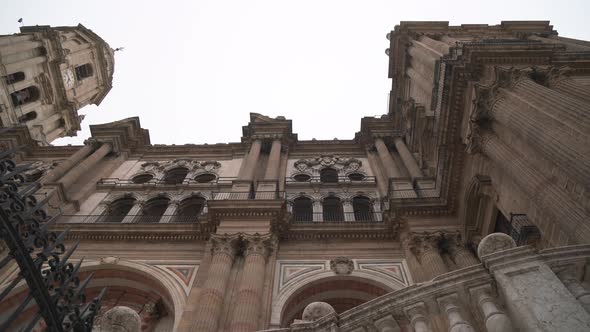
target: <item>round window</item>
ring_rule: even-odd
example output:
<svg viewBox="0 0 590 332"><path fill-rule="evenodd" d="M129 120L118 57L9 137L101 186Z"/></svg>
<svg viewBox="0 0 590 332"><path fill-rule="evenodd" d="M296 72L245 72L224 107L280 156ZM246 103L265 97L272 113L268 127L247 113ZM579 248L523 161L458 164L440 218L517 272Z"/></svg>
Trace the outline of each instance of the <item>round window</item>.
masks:
<svg viewBox="0 0 590 332"><path fill-rule="evenodd" d="M306 174L298 174L294 176L293 175L293 179L298 182L306 182L310 180L311 178L311 176Z"/></svg>
<svg viewBox="0 0 590 332"><path fill-rule="evenodd" d="M348 178L352 181L360 181L364 180L365 176L363 174L359 173L352 173L348 175Z"/></svg>
<svg viewBox="0 0 590 332"><path fill-rule="evenodd" d="M207 174L201 174L195 177L195 181L196 181L199 183L205 183L213 181L217 178L216 177L214 174L205 173Z"/></svg>
<svg viewBox="0 0 590 332"><path fill-rule="evenodd" d="M132 180L132 182L136 184L141 184L146 183L154 178L153 177L151 174L142 174L135 176Z"/></svg>

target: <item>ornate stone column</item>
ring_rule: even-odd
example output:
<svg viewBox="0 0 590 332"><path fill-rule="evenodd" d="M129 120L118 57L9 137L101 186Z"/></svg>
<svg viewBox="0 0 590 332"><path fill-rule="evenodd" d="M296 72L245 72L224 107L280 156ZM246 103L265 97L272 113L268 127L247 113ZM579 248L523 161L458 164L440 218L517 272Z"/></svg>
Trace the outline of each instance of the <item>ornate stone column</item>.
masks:
<svg viewBox="0 0 590 332"><path fill-rule="evenodd" d="M459 268L463 268L475 265L480 263L473 253L469 250L462 244L460 232L459 234L458 232L453 234L445 234L445 246L451 258Z"/></svg>
<svg viewBox="0 0 590 332"><path fill-rule="evenodd" d="M414 157L407 147L405 143L401 137L395 137L394 142L395 146L402 160L412 179L419 178L423 177L423 174Z"/></svg>
<svg viewBox="0 0 590 332"><path fill-rule="evenodd" d="M438 232L432 233L423 232L425 233L413 233L408 244L410 251L414 254L421 266L421 270L420 281L427 281L432 279L437 276L448 272L448 269L440 253L439 243L442 241L442 233Z"/></svg>
<svg viewBox="0 0 590 332"><path fill-rule="evenodd" d="M241 173L240 180L249 180L249 181L253 180L254 174L258 161L261 149L261 144L262 144L260 139L253 139L252 143L248 154L244 161L245 164L243 168Z"/></svg>
<svg viewBox="0 0 590 332"><path fill-rule="evenodd" d="M281 140L277 138L272 141L271 149L267 165L264 180L278 180L280 162L281 152Z"/></svg>
<svg viewBox="0 0 590 332"><path fill-rule="evenodd" d="M581 284L577 276L571 271L568 270L561 272L558 276L562 282L571 293L587 312L590 313L590 291L586 290Z"/></svg>
<svg viewBox="0 0 590 332"><path fill-rule="evenodd" d="M589 216L584 212L584 208L559 187L555 184L547 180L545 175L541 174L536 167L523 158L522 154L516 152L489 132L483 132L472 135L472 148L478 149L485 155L491 159L494 164L511 177L538 207L555 216L555 220L567 233L572 235L575 243L587 243L590 239L590 227L587 223Z"/></svg>
<svg viewBox="0 0 590 332"><path fill-rule="evenodd" d="M86 142L85 145L66 160L60 163L48 174L41 179L42 184L55 182L74 166L78 164L82 160L91 153L96 146L96 142L92 141L90 142Z"/></svg>
<svg viewBox="0 0 590 332"><path fill-rule="evenodd" d="M250 332L258 329L258 322L260 314L262 290L264 283L264 276L267 258L272 246L273 241L270 235L261 236L259 235L244 235L243 239L245 245L243 273L239 288L234 301L235 309L229 330L233 332Z"/></svg>
<svg viewBox="0 0 590 332"><path fill-rule="evenodd" d="M84 174L88 173L91 169L109 153L112 151L112 147L110 143L103 143L97 150L81 162L68 171L59 181L63 186L66 191L78 178Z"/></svg>
<svg viewBox="0 0 590 332"><path fill-rule="evenodd" d="M416 304L404 309L404 311L408 317L413 328L415 332L433 332L429 325L429 321L427 317L427 312L425 304L422 301Z"/></svg>
<svg viewBox="0 0 590 332"><path fill-rule="evenodd" d="M381 161L385 170L386 175L390 178L397 178L401 177L401 173L392 156L389 150L381 138L375 138L375 146Z"/></svg>
<svg viewBox="0 0 590 332"><path fill-rule="evenodd" d="M491 285L485 285L471 289L470 290L471 295L477 302L478 306L481 311L487 331L490 332L510 332L514 331L510 318L502 311L497 306L494 299L491 295Z"/></svg>
<svg viewBox="0 0 590 332"><path fill-rule="evenodd" d="M237 248L238 236L229 236L211 235L210 241L211 243L212 256L207 277L202 289L199 300L199 304L194 313L194 317L190 331L209 332L217 332L220 315L231 268L233 264Z"/></svg>
<svg viewBox="0 0 590 332"><path fill-rule="evenodd" d="M590 87L583 85L572 79L568 75L569 68L554 68L548 72L547 77L546 85L551 89L574 98L576 98L590 104Z"/></svg>
<svg viewBox="0 0 590 332"><path fill-rule="evenodd" d="M438 299L439 305L442 311L444 311L447 315L448 320L449 324L449 332L475 332L474 328L462 317L460 307L456 304L460 302L459 301L457 294L451 294Z"/></svg>

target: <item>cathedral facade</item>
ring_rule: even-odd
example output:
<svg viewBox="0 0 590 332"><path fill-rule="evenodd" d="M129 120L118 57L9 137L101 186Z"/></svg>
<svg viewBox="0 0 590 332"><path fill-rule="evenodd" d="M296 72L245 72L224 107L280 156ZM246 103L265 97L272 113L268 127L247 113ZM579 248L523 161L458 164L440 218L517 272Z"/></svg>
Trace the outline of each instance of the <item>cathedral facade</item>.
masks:
<svg viewBox="0 0 590 332"><path fill-rule="evenodd" d="M60 103L47 102L41 109L61 112L21 122L12 95L33 83L6 85L9 110L0 114L4 126L13 128L0 133L0 143L5 147L28 146L15 157L20 163L33 165L27 176L43 185L37 195L46 201L49 214L59 215L55 230L69 229L68 242L81 241L74 258L84 259L82 275L95 273L86 295L90 298L107 286L96 331L114 331L113 326L124 324L128 331L409 331L590 331L590 42L561 37L546 21L505 21L498 25L449 26L448 22L403 22L387 35L388 74L392 81L388 115L361 118L359 131L349 140L299 140L289 119L252 113L243 128L241 142L223 144L151 145L149 134L136 117L90 127L92 136L81 146L47 146L53 138L74 130L80 121L62 105L96 103L108 92L113 72L112 50L89 33L87 51L93 54L89 77L78 81L78 68L89 63L71 51L70 67L63 63L45 76L63 95ZM37 42L25 33L0 42L19 52L36 52ZM13 82L19 71L30 77L28 66L3 65L4 80ZM80 27L56 30L64 44L88 31ZM71 67L75 89L90 86L68 98L67 70ZM16 277L17 267L0 272L0 283L5 285ZM11 314L12 302L0 302L0 318Z"/></svg>

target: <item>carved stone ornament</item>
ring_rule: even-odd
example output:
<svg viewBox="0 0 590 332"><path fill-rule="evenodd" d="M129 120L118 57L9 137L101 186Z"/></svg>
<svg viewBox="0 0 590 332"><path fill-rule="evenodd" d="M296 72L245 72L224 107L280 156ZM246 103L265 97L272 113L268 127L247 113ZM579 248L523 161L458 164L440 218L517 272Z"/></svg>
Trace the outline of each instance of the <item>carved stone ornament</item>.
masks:
<svg viewBox="0 0 590 332"><path fill-rule="evenodd" d="M299 172L312 173L319 173L322 168L329 167L333 168L342 173L347 173L359 170L362 166L362 162L355 158L342 158L336 155L324 155L315 158L305 159L301 159L295 162L294 165L295 169Z"/></svg>
<svg viewBox="0 0 590 332"><path fill-rule="evenodd" d="M411 233L407 239L405 244L415 257L420 261L421 261L423 254L428 251L433 251L440 252L440 244L443 239L443 232L435 232L431 233L427 232L422 233Z"/></svg>
<svg viewBox="0 0 590 332"><path fill-rule="evenodd" d="M100 259L100 264L117 264L119 261L119 257L109 256L108 256Z"/></svg>
<svg viewBox="0 0 590 332"><path fill-rule="evenodd" d="M481 259L483 256L491 254L497 252L510 249L516 247L516 243L509 235L502 233L492 233L483 238L479 244L477 250L478 257Z"/></svg>
<svg viewBox="0 0 590 332"><path fill-rule="evenodd" d="M273 246L273 240L271 235L266 235L262 236L257 234L253 235L243 235L244 249L244 257L253 254L258 254L266 258L271 251Z"/></svg>
<svg viewBox="0 0 590 332"><path fill-rule="evenodd" d="M211 247L212 255L221 254L226 254L233 258L237 252L239 241L239 235L226 236L228 235L211 235L210 241L211 243Z"/></svg>
<svg viewBox="0 0 590 332"><path fill-rule="evenodd" d="M325 316L336 312L332 306L327 303L323 302L313 302L308 305L304 308L302 316L302 320L306 322L311 322L316 321Z"/></svg>
<svg viewBox="0 0 590 332"><path fill-rule="evenodd" d="M201 170L205 172L217 172L221 165L218 161L198 161L193 159L181 158L169 161L163 162L147 162L142 164L141 167L143 171L161 172L171 168L182 167L189 169L189 171L196 171Z"/></svg>
<svg viewBox="0 0 590 332"><path fill-rule="evenodd" d="M129 307L121 306L116 306L103 314L93 328L94 331L107 332L141 332L141 320L139 314Z"/></svg>
<svg viewBox="0 0 590 332"><path fill-rule="evenodd" d="M330 267L333 272L338 275L344 275L351 274L354 269L354 264L352 260L346 257L338 257L330 261Z"/></svg>
<svg viewBox="0 0 590 332"><path fill-rule="evenodd" d="M29 169L27 171L23 172L23 175L27 178L25 179L34 178L38 173L44 174L49 170L53 169L56 164L54 163L48 163L41 161L36 161L29 165Z"/></svg>

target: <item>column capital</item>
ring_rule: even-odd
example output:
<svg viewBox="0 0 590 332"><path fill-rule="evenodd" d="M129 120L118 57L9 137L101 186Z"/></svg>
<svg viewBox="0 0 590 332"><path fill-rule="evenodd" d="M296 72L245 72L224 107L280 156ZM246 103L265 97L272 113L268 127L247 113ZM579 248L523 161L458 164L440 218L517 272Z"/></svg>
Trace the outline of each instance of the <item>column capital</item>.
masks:
<svg viewBox="0 0 590 332"><path fill-rule="evenodd" d="M535 73L535 69L531 67L520 68L510 67L496 67L496 75L494 85L499 88L505 88L510 89L517 85L520 81L530 79Z"/></svg>
<svg viewBox="0 0 590 332"><path fill-rule="evenodd" d="M427 232L421 233L410 233L405 240L404 243L408 248L416 257L420 261L423 254L428 251L439 251L439 244L443 238L443 234L440 232L435 232L431 233Z"/></svg>
<svg viewBox="0 0 590 332"><path fill-rule="evenodd" d="M276 238L269 234L265 235L253 234L255 235L243 234L242 239L244 246L244 257L253 254L257 254L267 258L270 253L275 249L276 245Z"/></svg>
<svg viewBox="0 0 590 332"><path fill-rule="evenodd" d="M237 252L239 241L239 236L235 235L220 235L212 234L210 238L211 249L212 255L221 254L225 254L233 258L234 258Z"/></svg>

